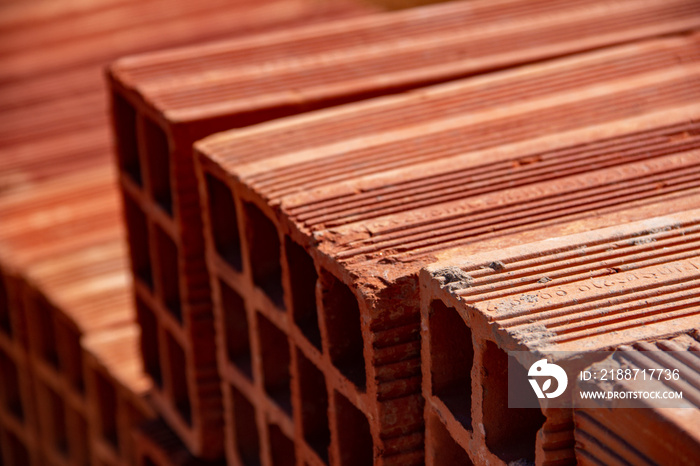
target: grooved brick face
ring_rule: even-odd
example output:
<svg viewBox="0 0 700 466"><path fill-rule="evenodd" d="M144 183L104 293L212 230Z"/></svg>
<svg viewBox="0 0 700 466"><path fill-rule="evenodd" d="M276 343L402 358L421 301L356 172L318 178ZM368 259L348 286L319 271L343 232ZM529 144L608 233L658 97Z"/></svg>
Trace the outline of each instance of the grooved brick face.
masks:
<svg viewBox="0 0 700 466"><path fill-rule="evenodd" d="M454 257L623 223L699 206L697 112L696 35L635 44L421 90L404 96L379 99L211 136L196 144L199 179L214 177L227 186L226 198L233 197L242 241L243 272L228 266L211 246L207 253L210 273L239 290L255 289L245 297L246 305L279 321L292 346L292 380L303 379L299 367L314 367L324 378L332 416L335 389L368 417L376 463L403 464L422 461L423 408L421 392L418 270L437 259ZM450 389L467 381L435 379L446 405L460 410L460 419L445 425L463 449L477 449L474 458L506 463L516 458L573 461L573 437L570 413L549 410L541 417L524 421L528 433L524 445L511 445L512 432L500 427L505 399L505 380L498 372L508 348L495 345L481 327L449 325L457 316L451 315L441 325L447 339L462 340L471 332L474 347L462 346L460 352L473 360L473 399L482 400L485 389L495 394L487 407L451 397ZM309 311L295 309L295 293L310 296L311 272L298 290L290 285L299 281L284 249L280 254L285 307L277 305L277 297L254 283L251 246L244 235L255 236L260 222L239 208L253 204L266 217L265 236L272 222L283 248L292 243L305 250L316 271L316 306L321 346L313 342L313 331L283 317ZM302 452L310 442L304 435L304 388L292 385L294 434ZM319 462L328 447L330 464L343 441L330 419L330 441L311 440L311 462ZM213 211L204 213L209 238L216 238ZM202 189L210 205L210 196L224 196L223 191ZM543 423L547 423L546 435L535 437ZM353 338L359 325L361 344ZM461 308L444 298L447 307ZM545 334L533 342L548 342ZM457 358L440 362L448 367Z"/></svg>
<svg viewBox="0 0 700 466"><path fill-rule="evenodd" d="M426 415L439 416L446 427L474 460L484 454L493 454L507 462L529 453L540 462L564 453L562 446L573 447L571 414L543 408L544 417L538 421L531 414L517 422L509 422L528 410L502 409L507 403L507 378L497 385L506 393L500 397L504 405L491 406L498 397L490 382L499 374L494 368L507 368L506 351L529 351L538 357L555 356L557 351L567 351L573 359L577 353L615 349L625 350L624 346L642 340L667 337L694 330L700 323L692 296L699 264L696 240L700 211L692 210L672 215L470 256L459 256L432 265L421 272L423 339L423 392L426 398ZM598 410L584 410L576 420L585 426L583 435L602 435ZM475 369L466 372L460 353L446 347L450 338L464 352L473 344ZM607 426L616 432L637 423L617 420L617 410L607 411ZM530 438L529 450L513 450L516 443L503 439ZM464 422L464 412L471 412L472 424ZM518 432L503 432L504 426L516 426ZM650 350L650 343L638 343L638 349ZM619 416L633 416L633 410L621 410ZM667 350L680 347L669 344L658 347ZM593 455L601 453L588 441ZM471 373L472 381L459 378ZM611 449L619 442L611 437ZM484 433L477 430L476 425L483 425ZM589 454L584 451L577 456L584 458ZM599 457L605 464L611 457ZM504 359L495 365L494 358ZM459 387L448 391L444 387Z"/></svg>
<svg viewBox="0 0 700 466"><path fill-rule="evenodd" d="M608 464L661 464L666 463L691 464L700 456L700 417L698 410L700 399L697 382L700 365L698 335L697 330L691 334L680 336L672 339L638 343L621 347L616 359L621 364L634 369L679 369L683 374L682 381L660 380L648 390L682 390L685 408L661 408L619 407L615 409L602 405L597 408L576 409L574 413L576 448L576 458L582 464L597 462ZM587 383L576 381L580 389L602 388L602 381ZM590 371L600 367L610 367L607 360L590 366ZM622 381L617 390L635 390ZM666 355L662 352L673 352Z"/></svg>

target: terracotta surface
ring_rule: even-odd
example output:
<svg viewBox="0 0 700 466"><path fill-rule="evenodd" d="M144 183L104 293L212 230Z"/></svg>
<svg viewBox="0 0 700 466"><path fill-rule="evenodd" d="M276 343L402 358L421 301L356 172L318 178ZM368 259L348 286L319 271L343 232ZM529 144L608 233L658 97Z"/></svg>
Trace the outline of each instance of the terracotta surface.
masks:
<svg viewBox="0 0 700 466"><path fill-rule="evenodd" d="M611 465L636 464L694 464L700 456L700 383L700 346L697 330L692 336L686 335L670 340L640 343L620 348L622 353L617 364L623 364L627 367L639 369L679 369L683 375L679 381L657 381L655 385L648 386L650 390L683 390L684 407L666 408L625 408L625 402L620 402L613 408L606 406L576 410L574 414L576 449L576 457L580 465L606 464ZM579 380L578 385L582 390L602 386L600 381L583 382ZM629 389L628 382L618 384L620 390ZM609 367L604 361L589 368Z"/></svg>
<svg viewBox="0 0 700 466"><path fill-rule="evenodd" d="M228 342L236 335L250 335L250 350L242 343L220 350L224 373L249 404L284 426L293 423L295 440L306 461L317 465L330 447L329 462L343 464L343 445L353 445L352 454L371 454L377 464L409 464L422 462L423 408L420 385L418 270L439 258L490 244L502 247L622 223L700 205L695 129L697 72L689 60L699 51L695 36L649 42L474 79L262 125L215 135L196 144L200 190L205 196L208 255L221 334L225 334L224 308L236 309L239 317L243 298L248 324L229 330ZM283 379L289 383L294 416L279 417L274 396L261 396L266 378L263 339L255 323L261 314L290 341L291 374ZM312 423L305 411L305 372L326 383L330 419ZM359 424L371 435L346 438L348 430L336 427L336 392L357 409ZM574 457L570 444L562 454L564 460ZM245 366L252 360L252 387ZM266 437L259 421L260 439Z"/></svg>
<svg viewBox="0 0 700 466"><path fill-rule="evenodd" d="M513 459L506 443L495 441L496 449L489 446L489 431L499 436L498 423L503 421L487 412L487 398L481 398L485 375L493 372L495 366L483 362L485 347L505 361L507 351L530 351L535 359L549 355L560 360L556 351L568 351L572 360L579 354L612 349L646 339L670 337L697 328L700 323L692 298L699 253L695 244L700 211L693 210L664 217L467 256L454 255L452 259L433 264L421 272L424 395L426 399L426 416L439 416L451 435L474 460L497 457L506 461ZM548 410L543 407L544 417L529 432L529 440L520 447L519 454L528 454L543 464L565 456L572 463L574 441L570 414L562 410ZM453 352L471 357L461 358L449 354L450 343ZM471 366L471 378L464 369L465 364ZM518 410L506 411L501 415L510 416ZM507 397L505 386L501 386L500 394ZM435 442L434 436L428 431L428 440Z"/></svg>

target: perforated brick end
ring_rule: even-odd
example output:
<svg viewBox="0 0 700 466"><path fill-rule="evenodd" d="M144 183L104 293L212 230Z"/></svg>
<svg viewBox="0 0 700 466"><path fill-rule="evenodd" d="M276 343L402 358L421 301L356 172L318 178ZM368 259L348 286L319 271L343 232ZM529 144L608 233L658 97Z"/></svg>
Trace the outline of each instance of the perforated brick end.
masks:
<svg viewBox="0 0 700 466"><path fill-rule="evenodd" d="M630 402L620 401L614 408L601 401L599 408L582 408L574 411L576 449L576 458L580 464L692 464L700 455L700 377L700 345L697 331L692 335L685 335L672 339L621 347L618 354L587 369L593 371L603 368L623 367L641 370L678 369L682 376L679 380L661 378L647 387L651 391L679 390L683 392L683 401L675 403L678 408L643 407L648 401ZM577 381L578 387L587 390L603 388L604 383L600 381ZM616 385L616 390L631 391L636 389L628 382L622 381Z"/></svg>
<svg viewBox="0 0 700 466"><path fill-rule="evenodd" d="M481 457L506 463L521 458L544 463L566 459L573 463L574 436L571 412L543 409L543 417L530 416L531 410L507 409L507 351L530 351L534 356L560 358L557 352L567 351L572 362L577 354L614 349L641 340L661 338L693 330L700 324L700 319L688 294L697 281L697 240L700 211L694 210L673 215L471 256L460 256L431 266L421 273L424 395L426 399L426 417L442 420L434 434L427 433L428 443L446 437L439 432L446 429L452 439L477 463Z"/></svg>

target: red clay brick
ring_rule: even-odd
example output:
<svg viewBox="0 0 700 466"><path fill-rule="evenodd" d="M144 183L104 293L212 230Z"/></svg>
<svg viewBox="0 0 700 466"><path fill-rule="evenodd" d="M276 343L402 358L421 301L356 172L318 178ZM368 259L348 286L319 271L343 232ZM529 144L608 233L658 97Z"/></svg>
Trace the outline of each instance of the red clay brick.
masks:
<svg viewBox="0 0 700 466"><path fill-rule="evenodd" d="M219 130L244 126L287 115L412 88L521 63L656 35L686 30L696 23L695 4L687 0L645 1L597 2L583 6L569 0L553 2L512 1L455 3L307 27L221 43L122 59L111 67L112 103L122 190L137 209L130 231L143 230L143 216L151 233L131 240L140 251L148 242L158 253L150 266L156 276L151 288L147 263L134 272L146 275L146 283L136 282L137 293L154 308L159 320L168 320L167 328L176 330L180 319L185 329L176 338L184 344L191 390L201 393L214 393L218 382L212 378L214 343L207 319L211 318L210 285L205 266L199 194L193 173L192 142ZM267 221L265 212L249 202L236 205L225 195L213 197L212 209L225 209L256 224L256 236L230 235L233 225L225 219L215 241L235 270L241 264L240 243L246 242L254 283L268 294L255 298L263 301L268 297L282 307L282 268L274 225ZM199 406L206 401L192 392L192 428L156 393L161 413L194 452L215 454L222 442L217 414L221 407L212 401L211 412ZM164 295L178 280L182 294L174 322L170 322ZM362 384L362 362L347 360L339 364ZM332 353L336 362L358 347L360 336L356 328L353 348L335 347ZM204 344L193 352L195 332L190 329L191 320L202 324L197 335ZM161 264L163 256L172 257L175 249L179 268ZM368 126L361 124L344 131L361 135ZM159 271L173 271L166 284ZM195 364L188 361L196 354L203 358Z"/></svg>
<svg viewBox="0 0 700 466"><path fill-rule="evenodd" d="M532 418L531 431L526 430L529 421L511 422L521 410L507 410L507 379L490 388L489 378L507 366L506 351L529 351L542 357L566 350L574 358L576 354L613 349L642 340L673 336L696 328L700 324L690 296L698 253L695 244L700 211L694 210L615 227L470 255L457 252L453 257L430 266L421 272L423 347L423 392L426 399L426 416L438 415L475 461L479 458L514 460L512 438L529 439L526 452L539 463L561 460L573 461L573 427L570 410L543 409L543 419ZM463 356L472 352L474 369L466 372ZM500 399L503 404L499 411L490 405ZM513 432L503 431L504 426L513 426ZM585 231L585 221L575 229Z"/></svg>
<svg viewBox="0 0 700 466"><path fill-rule="evenodd" d="M616 356L615 365L624 364L628 367L641 369L681 369L682 379L678 381L657 381L649 390L683 390L683 407L673 408L627 408L620 406L614 408L602 403L599 408L582 408L574 411L576 449L576 457L579 464L608 464L612 465L633 464L692 464L700 455L700 392L698 384L700 364L697 330L694 337L686 335L669 340L641 343L619 348L621 352ZM582 389L598 388L604 383L600 381L583 382L577 381L578 387ZM611 368L607 360L591 366L591 370L601 367ZM632 390L627 382L621 381L616 390ZM666 357L659 356L660 352L674 351Z"/></svg>
<svg viewBox="0 0 700 466"><path fill-rule="evenodd" d="M498 248L699 206L697 171L698 154L694 128L696 72L681 56L697 54L696 36L648 42L414 92L406 96L387 98L214 135L195 144L204 205L234 203L239 224L242 270L237 270L219 256L213 240L207 253L216 303L223 282L243 297L249 323L254 312L262 312L288 335L292 352L292 393L297 451L316 450L306 462L324 460L328 445L336 453L343 442L330 421L330 441L325 434L308 439L308 431L325 432L320 426L304 427L302 409L305 390L300 367L312 367L325 384L332 419L336 391L368 417L377 464L410 464L422 462L423 402L420 393L419 289L416 275L423 266L447 256L494 245ZM321 348L310 342L296 324L291 276L294 265L287 262L285 247L292 241L305 250L318 278L315 290ZM281 251L266 270L282 270L283 308L275 291L256 284L251 240L260 228L268 238L273 224ZM497 367L503 355L484 344L475 349L474 359ZM248 386L235 368L224 362L222 372L237 386ZM205 208L205 224L209 240L216 238L215 223ZM552 425L567 428L564 414L547 413ZM266 410L272 403L260 396L255 407ZM255 330L251 330L252 354L256 355ZM305 281L304 293L309 296L312 276ZM204 183L218 177L215 190ZM495 378L493 390L501 389L502 380ZM328 456L329 463L336 464L338 457ZM496 419L473 419L494 424Z"/></svg>
<svg viewBox="0 0 700 466"><path fill-rule="evenodd" d="M225 466L225 462L221 460L208 461L197 458L192 455L174 432L170 430L163 420L157 419L143 424L133 431L137 457L135 466Z"/></svg>

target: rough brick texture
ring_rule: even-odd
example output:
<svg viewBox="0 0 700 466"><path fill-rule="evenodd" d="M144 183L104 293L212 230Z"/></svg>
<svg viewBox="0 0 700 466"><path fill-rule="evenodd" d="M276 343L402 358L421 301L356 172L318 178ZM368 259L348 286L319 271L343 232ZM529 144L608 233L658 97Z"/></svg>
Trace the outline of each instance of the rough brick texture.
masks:
<svg viewBox="0 0 700 466"><path fill-rule="evenodd" d="M521 457L544 464L565 460L573 462L573 426L569 410L542 409L544 417L533 421L530 430L506 420L518 415L519 410L492 410L493 388L488 389L489 397L482 397L495 370L503 370L494 361L507 365L507 351L530 351L533 361L543 357L562 358L556 351L566 351L571 361L579 354L613 349L642 340L667 337L690 331L700 324L692 296L697 277L698 250L696 245L700 211L694 210L669 216L468 256L459 256L430 266L421 273L424 395L426 399L426 416L436 416L443 420L443 425L475 462L485 458L507 462ZM525 440L518 451L503 435L503 424L515 426L509 436ZM496 391L503 406L507 406L507 379L502 379ZM428 442L438 441L428 428Z"/></svg>
<svg viewBox="0 0 700 466"><path fill-rule="evenodd" d="M263 418L279 419L275 396L262 396L269 376L265 367L265 338L259 326L261 315L289 339L293 433L298 455L311 462L343 463L345 452L373 455L376 464L410 464L423 462L423 411L420 370L418 270L443 256L494 245L501 247L617 224L699 206L694 93L698 83L692 57L699 51L696 36L654 41L416 91L405 96L384 98L215 135L197 143L197 164L208 235L208 255L220 332L222 373L257 414L261 451L266 452ZM338 427L339 411L369 424L369 435L348 436L348 431ZM474 356L496 366L502 362L502 349L482 345ZM238 315L238 327L226 323L226 314ZM548 413L551 426L560 421L556 413ZM564 417L556 428L571 430ZM516 449L502 454L504 459L520 453ZM505 442L510 432L504 431L496 442ZM570 445L562 460L574 458ZM328 412L328 419L309 413ZM502 379L492 380L497 391ZM316 389L305 385L310 377ZM233 337L248 334L248 341Z"/></svg>
<svg viewBox="0 0 700 466"><path fill-rule="evenodd" d="M652 385L644 385L650 390L679 390L683 392L683 402L674 400L674 408L645 407L638 405L627 407L633 403L622 401L613 406L601 403L600 407L575 410L574 415L577 462L582 465L604 464L613 465L636 464L693 464L700 455L700 347L697 331L692 335L685 335L669 340L640 343L620 348L620 352L612 359L591 366L589 370L620 367L643 370L678 369L682 375L677 381L663 377ZM589 382L577 381L580 389L605 388L605 383L598 380ZM616 390L635 390L628 382L622 381L616 384Z"/></svg>

